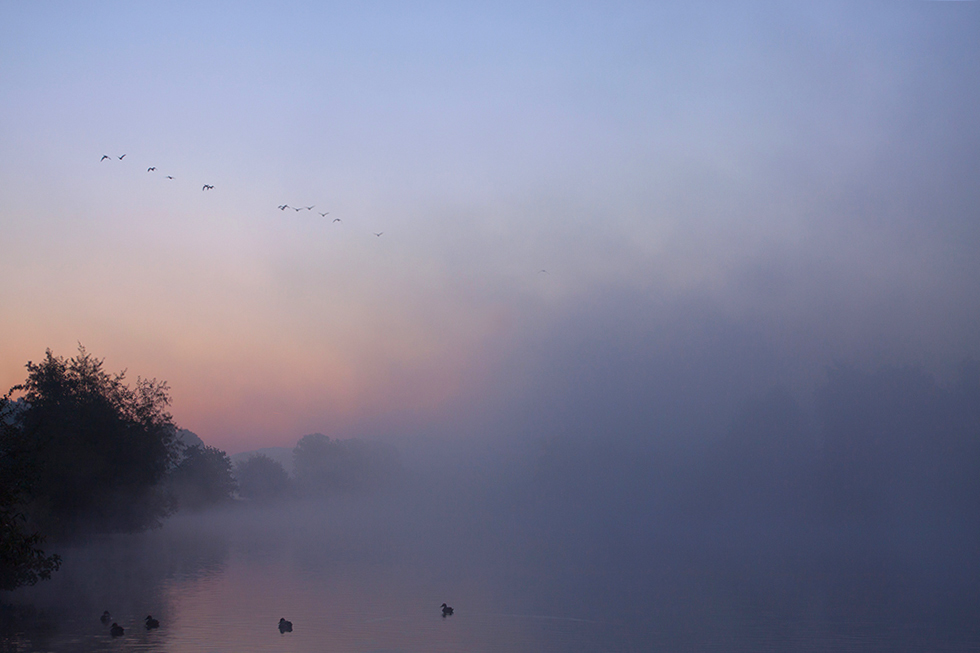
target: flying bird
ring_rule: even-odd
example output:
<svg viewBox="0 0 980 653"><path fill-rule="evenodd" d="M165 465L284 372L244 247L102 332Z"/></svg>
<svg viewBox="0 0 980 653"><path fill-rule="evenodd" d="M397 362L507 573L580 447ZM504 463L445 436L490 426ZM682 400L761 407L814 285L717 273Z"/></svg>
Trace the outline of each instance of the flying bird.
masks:
<svg viewBox="0 0 980 653"><path fill-rule="evenodd" d="M547 275L547 270L545 269L541 269L537 272L542 273L546 273Z"/></svg>
<svg viewBox="0 0 980 653"><path fill-rule="evenodd" d="M174 177L169 175L165 178L172 180L174 179Z"/></svg>
<svg viewBox="0 0 980 653"><path fill-rule="evenodd" d="M124 154L120 156L119 155L118 159L121 160L127 155L125 154Z"/></svg>
<svg viewBox="0 0 980 653"><path fill-rule="evenodd" d="M328 212L320 213L318 212L322 217L324 217L330 213Z"/></svg>
<svg viewBox="0 0 980 653"><path fill-rule="evenodd" d="M302 210L303 210L301 206L300 208L294 207L288 207L294 209L294 211L298 212Z"/></svg>
<svg viewBox="0 0 980 653"><path fill-rule="evenodd" d="M384 232L372 232L375 236L380 237L383 233Z"/></svg>
<svg viewBox="0 0 980 653"><path fill-rule="evenodd" d="M342 220L340 218L336 218L331 221L335 223L337 222L341 222Z"/></svg>
<svg viewBox="0 0 980 653"><path fill-rule="evenodd" d="M154 167L149 167L147 170L147 172L155 171L157 169Z"/></svg>
<svg viewBox="0 0 980 653"><path fill-rule="evenodd" d="M292 208L285 204L281 205L280 204L277 208L282 211L283 210L284 210L287 208Z"/></svg>
<svg viewBox="0 0 980 653"><path fill-rule="evenodd" d="M202 191L209 190L215 188L213 187L215 186L206 184L202 187Z"/></svg>
<svg viewBox="0 0 980 653"><path fill-rule="evenodd" d="M100 162L111 158L107 155L103 155L103 156L100 160Z"/></svg>
<svg viewBox="0 0 980 653"><path fill-rule="evenodd" d="M305 208L307 210L312 210L312 207L313 209L315 205L310 205L312 206L302 207Z"/></svg>

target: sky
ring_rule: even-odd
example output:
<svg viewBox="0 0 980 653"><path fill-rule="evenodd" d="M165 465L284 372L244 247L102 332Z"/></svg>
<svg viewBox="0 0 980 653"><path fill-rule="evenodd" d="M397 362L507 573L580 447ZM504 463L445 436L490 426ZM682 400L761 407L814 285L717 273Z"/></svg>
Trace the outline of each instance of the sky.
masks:
<svg viewBox="0 0 980 653"><path fill-rule="evenodd" d="M618 4L516 3L467 8L450 3L35 3L0 4L0 388L24 381L26 361L74 354L80 342L112 370L169 382L175 422L231 453L267 446L291 446L305 432L343 437L440 431L456 435L507 427L526 435L574 424L589 403L626 421L646 419L643 406L668 401L704 415L692 397L740 399L779 384L806 394L829 364L920 365L941 376L965 358L980 357L980 101L980 8L975 2Z"/></svg>

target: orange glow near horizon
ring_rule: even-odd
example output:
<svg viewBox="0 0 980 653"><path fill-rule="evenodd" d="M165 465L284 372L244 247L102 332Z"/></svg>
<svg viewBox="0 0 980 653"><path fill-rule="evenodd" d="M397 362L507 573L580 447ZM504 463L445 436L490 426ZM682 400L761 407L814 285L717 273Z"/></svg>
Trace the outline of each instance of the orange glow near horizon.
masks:
<svg viewBox="0 0 980 653"><path fill-rule="evenodd" d="M114 7L0 3L0 371L0 391L24 380L24 364L51 351L70 358L80 342L110 370L168 381L176 422L229 452L275 444L290 445L309 431L343 436L420 431L498 396L526 398L511 373L551 391L574 362L536 357L530 346L576 338L613 347L609 324L644 339L670 332L654 348L669 352L690 330L712 334L689 307L702 307L783 352L794 375L840 360L952 361L979 355L980 279L977 161L976 3L921 3L898 10L866 5L818 5L762 14L720 4L709 9L654 3L624 5L614 10L545 4L532 11L493 7L438 11L301 3L286 13L269 4L228 15L226 6L136 4Z"/></svg>
<svg viewBox="0 0 980 653"><path fill-rule="evenodd" d="M171 388L172 412L178 425L196 432L208 443L233 452L265 446L291 446L301 435L316 431L331 435L356 433L358 424L384 414L416 414L434 411L458 394L476 362L468 352L502 326L500 320L478 316L475 309L455 320L461 330L442 328L432 312L422 317L390 305L381 320L364 310L344 324L317 333L311 324L252 323L249 329L233 320L202 329L188 330L175 323L147 321L152 328L126 330L125 320L110 330L90 315L95 324L81 330L87 337L53 337L50 328L7 340L0 378L6 389L24 380L26 361L40 359L49 347L55 356L74 357L79 343L104 361L108 372L124 371L131 382L138 376L165 380Z"/></svg>

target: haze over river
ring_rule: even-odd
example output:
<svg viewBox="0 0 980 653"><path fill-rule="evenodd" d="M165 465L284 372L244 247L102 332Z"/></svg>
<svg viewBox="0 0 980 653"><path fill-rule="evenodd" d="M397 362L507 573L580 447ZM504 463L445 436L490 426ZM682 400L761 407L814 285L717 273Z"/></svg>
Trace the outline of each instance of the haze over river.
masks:
<svg viewBox="0 0 980 653"><path fill-rule="evenodd" d="M286 652L980 651L980 2L357 2L213 3L0 2L0 394L21 402L0 410L0 533L45 534L44 551L64 560L52 579L0 595L0 651ZM241 461L259 451L281 454L279 495L233 488L225 453ZM82 533L140 530L159 515L144 503L174 489L182 511L151 532L58 541ZM74 352L112 379L53 384ZM180 457L164 446L172 427L193 431L211 448ZM114 639L98 617L107 609L126 633ZM194 514L205 498L229 507ZM289 494L283 504L244 505Z"/></svg>
<svg viewBox="0 0 980 653"><path fill-rule="evenodd" d="M598 526L557 513L534 524L529 512L505 501L482 513L466 507L474 499L446 499L436 490L427 495L346 499L257 510L238 509L172 518L162 529L141 535L106 537L62 551L64 566L51 581L5 595L2 651L467 651L811 651L978 650L980 639L967 611L959 614L948 598L969 589L968 579L956 585L956 570L916 570L894 552L853 545L843 555L840 543L848 534L786 529L761 534L729 521L671 524L669 533L617 523ZM98 618L104 609L127 631L115 639ZM295 631L280 635L276 626L281 616L292 621ZM161 621L160 629L147 631L142 623L148 613ZM443 601L456 608L453 616L441 617Z"/></svg>

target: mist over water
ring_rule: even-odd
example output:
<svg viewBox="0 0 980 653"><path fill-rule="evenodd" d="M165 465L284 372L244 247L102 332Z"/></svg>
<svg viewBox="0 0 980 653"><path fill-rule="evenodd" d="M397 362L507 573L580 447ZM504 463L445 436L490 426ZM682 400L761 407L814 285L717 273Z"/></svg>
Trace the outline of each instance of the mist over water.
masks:
<svg viewBox="0 0 980 653"><path fill-rule="evenodd" d="M7 594L5 612L5 650L259 651L263 650L430 651L845 650L975 650L980 640L976 619L980 529L977 517L976 364L964 366L957 380L944 384L915 368L830 369L809 409L779 388L743 403L721 434L701 433L687 445L653 431L627 437L627 430L591 437L575 431L540 438L532 455L474 441L416 440L414 455L384 485L320 500L298 499L177 515L155 532L99 538L60 549L66 563L51 581ZM127 631L126 637L113 641L96 617L106 608ZM281 616L293 621L294 632L281 634L274 627ZM159 630L142 629L146 613L161 620ZM443 601L455 607L454 616L440 616ZM694 429L679 417L664 422Z"/></svg>
<svg viewBox="0 0 980 653"><path fill-rule="evenodd" d="M980 646L980 517L980 364L950 354L929 368L909 351L850 356L846 338L802 349L777 337L787 318L744 319L700 298L667 300L636 292L608 295L516 339L435 419L383 414L343 450L385 461L377 467L349 462L318 489L322 498L285 496L276 501L242 500L227 508L177 514L154 532L46 544L65 560L51 580L3 595L3 650L293 651L712 651L970 651ZM107 609L127 632L114 640L97 619ZM839 316L815 327L839 333L859 324ZM280 634L275 625L283 617L293 622L293 632ZM147 613L160 620L160 629L142 628ZM439 606L445 601L456 613L443 618Z"/></svg>
<svg viewBox="0 0 980 653"><path fill-rule="evenodd" d="M79 8L0 4L0 350L0 392L24 380L24 362L84 344L111 369L169 382L174 424L202 436L201 465L268 453L266 497L240 481L238 498L213 508L185 477L184 508L147 533L109 535L50 538L42 547L64 561L50 580L0 595L0 651L10 651L974 651L980 649L980 157L980 4L968 2L620 5L605 8L563 4L454 9L437 5L322 7L299 2L286 7L150 6ZM159 516L116 494L80 503L107 528L153 524ZM292 451L298 440L329 454L322 469ZM127 633L114 639L98 617L106 609Z"/></svg>
<svg viewBox="0 0 980 653"><path fill-rule="evenodd" d="M298 651L627 651L650 650L705 651L969 651L980 645L980 546L980 364L969 359L936 367L871 360L817 364L818 355L780 346L769 325L737 320L701 303L661 303L662 313L634 301L631 321L601 307L623 303L611 296L547 335L531 337L485 372L486 393L466 395L423 428L395 432L382 418L360 446L337 449L382 457L380 466L350 462L320 489L322 498L285 496L275 501L242 500L227 508L180 512L155 531L48 545L64 557L64 567L49 581L4 595L4 650ZM107 608L127 633L113 640L97 618ZM160 620L161 628L147 632L141 623L148 613ZM275 626L281 616L293 622L294 632L281 634ZM453 605L455 614L443 618L439 605Z"/></svg>

